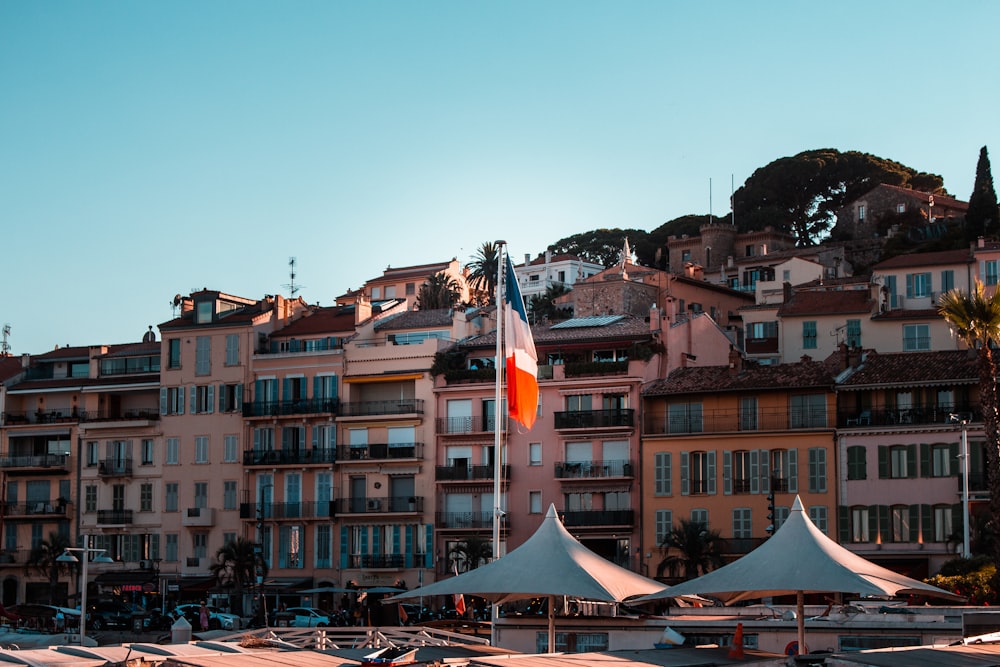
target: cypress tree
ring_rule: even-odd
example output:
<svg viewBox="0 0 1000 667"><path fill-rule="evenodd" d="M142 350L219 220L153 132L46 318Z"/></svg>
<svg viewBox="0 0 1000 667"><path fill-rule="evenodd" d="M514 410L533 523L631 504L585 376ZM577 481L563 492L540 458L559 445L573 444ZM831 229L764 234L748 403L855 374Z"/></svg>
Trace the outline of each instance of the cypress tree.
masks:
<svg viewBox="0 0 1000 667"><path fill-rule="evenodd" d="M992 177L990 164L986 145L981 150L977 167L973 192L970 197L966 219L967 241L974 241L980 236L996 238L1000 232L1000 211Z"/></svg>

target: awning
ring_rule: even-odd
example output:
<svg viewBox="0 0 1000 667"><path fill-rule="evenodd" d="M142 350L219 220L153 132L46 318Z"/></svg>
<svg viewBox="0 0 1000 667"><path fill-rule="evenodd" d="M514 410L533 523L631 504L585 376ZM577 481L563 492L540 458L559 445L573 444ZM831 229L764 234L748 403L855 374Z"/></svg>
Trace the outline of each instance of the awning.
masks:
<svg viewBox="0 0 1000 667"><path fill-rule="evenodd" d="M118 587L125 591L140 592L157 592L157 578L155 573L151 571L134 571L106 572L97 575L95 583L102 586Z"/></svg>
<svg viewBox="0 0 1000 667"><path fill-rule="evenodd" d="M418 380L424 377L424 373L400 373L394 374L389 373L382 375L369 375L347 376L343 377L342 381L346 383L365 383L388 382L406 380Z"/></svg>
<svg viewBox="0 0 1000 667"><path fill-rule="evenodd" d="M216 577L212 576L204 576L202 577L192 577L185 579L180 579L178 583L181 591L190 592L203 592L207 591L215 585L217 581Z"/></svg>
<svg viewBox="0 0 1000 667"><path fill-rule="evenodd" d="M263 583L263 587L268 590L287 591L294 591L312 587L312 577L304 578L276 578L266 579Z"/></svg>

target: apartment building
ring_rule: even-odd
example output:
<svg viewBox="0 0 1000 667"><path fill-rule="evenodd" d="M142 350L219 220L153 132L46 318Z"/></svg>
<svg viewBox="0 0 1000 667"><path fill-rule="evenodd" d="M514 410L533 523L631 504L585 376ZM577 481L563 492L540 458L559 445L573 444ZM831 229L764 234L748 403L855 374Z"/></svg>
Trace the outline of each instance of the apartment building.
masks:
<svg viewBox="0 0 1000 667"><path fill-rule="evenodd" d="M587 261L571 254L554 254L547 249L543 254L532 260L530 254L525 255L523 264L515 265L514 270L517 277L522 297L528 302L534 296L542 296L549 288L559 286L573 289L577 283L603 271L604 265Z"/></svg>

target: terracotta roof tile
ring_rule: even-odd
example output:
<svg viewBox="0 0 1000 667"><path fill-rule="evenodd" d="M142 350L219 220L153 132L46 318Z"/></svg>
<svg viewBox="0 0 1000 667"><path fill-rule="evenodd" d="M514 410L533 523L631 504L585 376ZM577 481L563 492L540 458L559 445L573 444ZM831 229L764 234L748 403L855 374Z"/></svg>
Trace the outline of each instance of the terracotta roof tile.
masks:
<svg viewBox="0 0 1000 667"><path fill-rule="evenodd" d="M890 269L941 265L946 264L966 264L974 262L971 249L941 251L920 253L910 253L896 256L885 260L874 265L873 270L878 271L884 271Z"/></svg>
<svg viewBox="0 0 1000 667"><path fill-rule="evenodd" d="M405 311L397 315L388 317L375 324L375 331L384 331L438 327L451 327L454 311L451 309L433 309L431 310L413 310Z"/></svg>
<svg viewBox="0 0 1000 667"><path fill-rule="evenodd" d="M950 208L967 209L969 204L964 201L958 200L946 195L936 194L931 195L930 193L888 184L881 184L869 192L879 189L885 189L897 192L901 194L909 196L924 204L929 203L930 196L934 197L935 206L939 205Z"/></svg>
<svg viewBox="0 0 1000 667"><path fill-rule="evenodd" d="M353 333L355 326L355 309L351 307L341 307L336 306L313 309L310 314L299 318L272 334L271 338L280 338L294 336Z"/></svg>
<svg viewBox="0 0 1000 667"><path fill-rule="evenodd" d="M879 354L873 351L868 352L863 362L839 387L846 389L857 389L864 386L900 384L978 383L978 367L975 353L965 350L951 351L913 352Z"/></svg>
<svg viewBox="0 0 1000 667"><path fill-rule="evenodd" d="M21 357L7 356L2 356L0 359L0 382L5 381L21 373L23 369L22 364Z"/></svg>
<svg viewBox="0 0 1000 667"><path fill-rule="evenodd" d="M745 359L739 373L733 374L728 366L691 367L675 369L666 378L653 381L643 389L643 396L659 396L692 393L706 393L761 390L834 388L834 370L830 363L811 360L785 364L761 365Z"/></svg>

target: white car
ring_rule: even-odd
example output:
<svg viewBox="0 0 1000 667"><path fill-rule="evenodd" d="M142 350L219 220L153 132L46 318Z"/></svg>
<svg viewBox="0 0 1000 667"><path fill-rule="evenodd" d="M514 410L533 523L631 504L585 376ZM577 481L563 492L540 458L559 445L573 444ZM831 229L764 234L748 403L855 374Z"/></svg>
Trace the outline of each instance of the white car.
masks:
<svg viewBox="0 0 1000 667"><path fill-rule="evenodd" d="M327 627L332 625L332 621L328 615L323 611L319 609L308 607L292 607L283 612L293 616L290 622L292 627Z"/></svg>
<svg viewBox="0 0 1000 667"><path fill-rule="evenodd" d="M242 625L242 620L238 615L225 612L213 606L208 606L210 629L217 627L224 630L240 630ZM177 612L184 615L188 619L197 619L200 614L200 605L196 604L183 604L176 607ZM197 629L197 625L192 622L192 627Z"/></svg>

